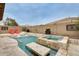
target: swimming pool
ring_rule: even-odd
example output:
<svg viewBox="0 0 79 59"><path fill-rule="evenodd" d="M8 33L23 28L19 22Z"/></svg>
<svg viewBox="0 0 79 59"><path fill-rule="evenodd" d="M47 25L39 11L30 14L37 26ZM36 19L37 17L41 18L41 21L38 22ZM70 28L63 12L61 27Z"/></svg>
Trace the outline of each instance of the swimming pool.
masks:
<svg viewBox="0 0 79 59"><path fill-rule="evenodd" d="M47 35L43 38L46 38L52 40L59 41L57 40L62 40L64 38L61 36L51 35Z"/></svg>
<svg viewBox="0 0 79 59"><path fill-rule="evenodd" d="M37 41L37 37L35 36L20 36L22 37L18 37L14 38L18 41L18 46L25 52L30 56L32 56L35 54L31 53L31 50L26 47L26 43L27 44L31 42L36 42ZM56 55L57 51L58 50L52 49L51 48L50 55L51 56L52 56Z"/></svg>

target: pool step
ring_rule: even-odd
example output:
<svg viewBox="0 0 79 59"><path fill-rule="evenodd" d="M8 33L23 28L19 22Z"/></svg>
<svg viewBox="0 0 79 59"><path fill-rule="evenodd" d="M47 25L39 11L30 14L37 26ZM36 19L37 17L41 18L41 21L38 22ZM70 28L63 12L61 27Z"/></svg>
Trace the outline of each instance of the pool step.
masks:
<svg viewBox="0 0 79 59"><path fill-rule="evenodd" d="M41 45L34 42L32 42L25 45L35 53L38 55L43 56L47 55L51 50L51 49Z"/></svg>

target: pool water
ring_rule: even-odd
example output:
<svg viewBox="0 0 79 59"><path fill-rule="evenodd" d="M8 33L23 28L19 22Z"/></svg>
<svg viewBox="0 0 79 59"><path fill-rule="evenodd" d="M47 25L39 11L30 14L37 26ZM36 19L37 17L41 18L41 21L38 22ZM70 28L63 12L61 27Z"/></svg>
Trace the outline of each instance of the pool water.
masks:
<svg viewBox="0 0 79 59"><path fill-rule="evenodd" d="M62 36L50 35L46 35L48 36L43 37L51 40L56 40L57 41L58 40L62 40L63 37Z"/></svg>
<svg viewBox="0 0 79 59"><path fill-rule="evenodd" d="M22 37L17 37L15 38L18 42L19 47L30 56L31 56L35 55L31 52L31 50L26 47L26 44L33 42L36 42L37 41L37 37L35 36L20 36ZM56 55L57 51L58 50L52 49L51 48L50 55L51 56L52 56Z"/></svg>

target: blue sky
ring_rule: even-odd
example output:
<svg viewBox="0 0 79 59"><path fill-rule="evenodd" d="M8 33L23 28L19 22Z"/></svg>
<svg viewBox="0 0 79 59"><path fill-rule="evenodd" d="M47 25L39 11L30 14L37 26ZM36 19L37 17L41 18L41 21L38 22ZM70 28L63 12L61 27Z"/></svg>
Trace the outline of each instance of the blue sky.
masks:
<svg viewBox="0 0 79 59"><path fill-rule="evenodd" d="M6 2L5 8L4 15L3 19L6 19L8 17L15 19L16 19L16 22L21 25L26 25L24 24L29 25L34 25L45 24L51 22L56 21L62 18L68 17L79 16L79 4L67 4L69 3L63 4L58 4L54 3L56 4L52 3L24 3L26 4L22 3L24 4L20 3L9 3L7 4Z"/></svg>

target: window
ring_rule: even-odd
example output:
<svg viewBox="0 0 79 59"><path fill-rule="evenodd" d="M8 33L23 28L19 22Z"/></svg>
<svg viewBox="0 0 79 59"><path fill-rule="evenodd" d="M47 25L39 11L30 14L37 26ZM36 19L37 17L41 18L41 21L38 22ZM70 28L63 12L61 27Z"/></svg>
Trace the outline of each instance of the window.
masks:
<svg viewBox="0 0 79 59"><path fill-rule="evenodd" d="M1 30L8 30L8 27L1 27Z"/></svg>
<svg viewBox="0 0 79 59"><path fill-rule="evenodd" d="M69 24L71 25L67 25L66 28L67 31L78 31L79 29L79 25L75 24Z"/></svg>

